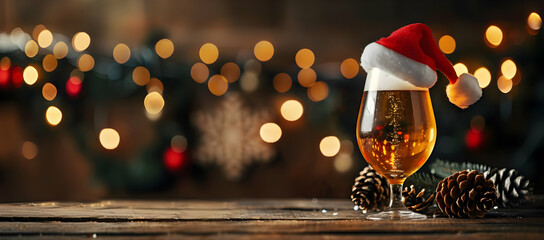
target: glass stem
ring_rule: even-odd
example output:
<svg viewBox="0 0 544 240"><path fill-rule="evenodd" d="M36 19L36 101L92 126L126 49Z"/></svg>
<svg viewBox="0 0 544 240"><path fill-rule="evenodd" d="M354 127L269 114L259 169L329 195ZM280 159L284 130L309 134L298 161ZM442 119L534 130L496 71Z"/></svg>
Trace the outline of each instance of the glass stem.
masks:
<svg viewBox="0 0 544 240"><path fill-rule="evenodd" d="M394 209L402 209L406 208L403 202L402 201L402 192L403 184L389 184L390 188L390 197L389 208Z"/></svg>

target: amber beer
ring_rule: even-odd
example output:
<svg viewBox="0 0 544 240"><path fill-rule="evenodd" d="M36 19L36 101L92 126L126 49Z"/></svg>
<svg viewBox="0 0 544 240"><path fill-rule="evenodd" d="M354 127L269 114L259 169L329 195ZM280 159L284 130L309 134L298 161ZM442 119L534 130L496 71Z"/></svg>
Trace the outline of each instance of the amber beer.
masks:
<svg viewBox="0 0 544 240"><path fill-rule="evenodd" d="M432 151L436 140L436 126L430 98L428 90L364 90L357 128L357 138L359 147L366 161L378 172L387 178L391 184L402 184L406 178L415 172L425 163Z"/></svg>

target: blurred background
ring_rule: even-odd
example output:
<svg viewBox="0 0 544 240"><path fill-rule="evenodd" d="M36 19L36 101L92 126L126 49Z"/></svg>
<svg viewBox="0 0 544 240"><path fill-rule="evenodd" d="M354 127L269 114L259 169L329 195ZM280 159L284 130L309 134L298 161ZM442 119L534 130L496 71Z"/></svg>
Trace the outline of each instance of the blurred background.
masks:
<svg viewBox="0 0 544 240"><path fill-rule="evenodd" d="M430 91L438 127L437 143L429 160L442 159L458 162L466 161L500 167L515 168L535 182L535 193L542 193L544 141L544 40L541 28L544 5L541 1L360 1L352 0L330 1L258 1L136 0L132 1L80 0L30 1L0 0L0 201L91 200L110 198L178 199L183 198L266 198L311 197L348 198L354 179L366 164L359 151L355 137L356 121L366 75L358 63L364 46L407 24L421 22L430 26L441 49L455 66L456 71L474 73L484 91L482 100L463 111L447 101L445 91L447 79L441 74L436 85Z"/></svg>

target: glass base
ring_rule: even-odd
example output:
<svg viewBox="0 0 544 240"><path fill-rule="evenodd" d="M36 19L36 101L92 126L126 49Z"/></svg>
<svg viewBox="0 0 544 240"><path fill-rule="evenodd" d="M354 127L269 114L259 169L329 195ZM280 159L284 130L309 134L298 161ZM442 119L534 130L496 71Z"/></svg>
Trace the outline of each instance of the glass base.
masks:
<svg viewBox="0 0 544 240"><path fill-rule="evenodd" d="M400 209L396 210L392 209L385 209L387 210L381 212L370 214L366 217L367 219L372 220L422 220L427 218L427 216L425 215L413 212L407 209Z"/></svg>

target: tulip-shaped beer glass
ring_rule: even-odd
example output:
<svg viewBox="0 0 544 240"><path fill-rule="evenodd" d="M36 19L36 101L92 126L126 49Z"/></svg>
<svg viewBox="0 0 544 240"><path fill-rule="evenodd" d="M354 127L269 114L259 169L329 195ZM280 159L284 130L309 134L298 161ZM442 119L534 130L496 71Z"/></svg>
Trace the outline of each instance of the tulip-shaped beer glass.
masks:
<svg viewBox="0 0 544 240"><path fill-rule="evenodd" d="M381 212L368 215L367 219L378 220L405 219L426 219L425 215L412 212L405 207L402 201L402 187L406 178L414 173L425 163L432 151L436 140L436 125L428 89L415 87L409 83L377 69L373 69L368 75L358 116L357 135L358 145L365 159L374 169L388 180L390 187L390 199L389 208Z"/></svg>

